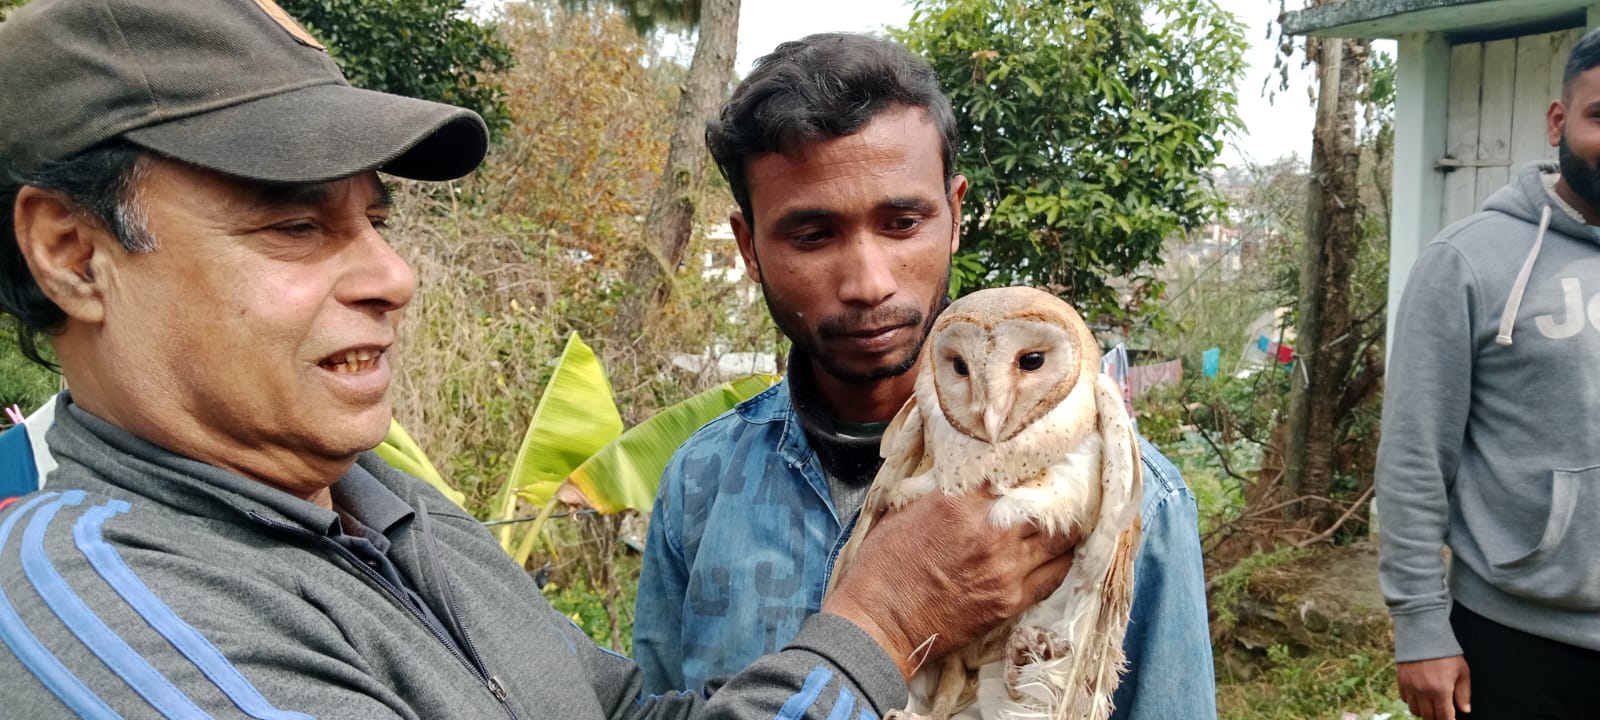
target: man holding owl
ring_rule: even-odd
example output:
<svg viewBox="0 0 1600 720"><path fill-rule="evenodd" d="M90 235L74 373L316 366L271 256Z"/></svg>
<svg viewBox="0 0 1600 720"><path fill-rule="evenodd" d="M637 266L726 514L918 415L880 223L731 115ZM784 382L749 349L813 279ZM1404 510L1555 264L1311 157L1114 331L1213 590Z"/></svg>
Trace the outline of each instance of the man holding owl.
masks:
<svg viewBox="0 0 1600 720"><path fill-rule="evenodd" d="M702 428L678 451L663 477L650 528L636 612L635 651L650 692L698 688L785 644L822 605L827 578L880 466L879 445L885 429L916 388L918 354L947 299L951 257L960 242L961 204L969 186L953 167L957 140L951 107L929 65L895 43L862 35L824 34L784 44L758 62L708 129L708 144L740 207L730 220L748 271L760 284L775 323L793 343L786 380ZM1123 644L1130 664L1115 697L1116 719L1215 718L1215 697L1195 503L1175 469L1143 440L1142 542L1136 559L1132 619ZM927 552L940 552L943 539L930 532Z"/></svg>

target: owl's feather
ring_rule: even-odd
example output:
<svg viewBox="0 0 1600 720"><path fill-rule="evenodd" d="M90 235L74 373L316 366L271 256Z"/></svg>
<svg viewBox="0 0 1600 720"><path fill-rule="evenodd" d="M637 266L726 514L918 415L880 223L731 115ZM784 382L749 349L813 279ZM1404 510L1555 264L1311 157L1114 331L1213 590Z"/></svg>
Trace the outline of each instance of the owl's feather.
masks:
<svg viewBox="0 0 1600 720"><path fill-rule="evenodd" d="M1024 287L979 291L952 304L936 321L919 359L915 392L886 429L880 450L885 460L868 494L853 533L834 563L834 577L850 566L859 545L884 515L935 489L952 495L986 488L998 497L988 517L999 528L1030 522L1051 533L1080 533L1073 566L1060 587L1046 600L913 678L910 711L939 717L1076 720L1103 720L1111 713L1111 698L1125 661L1122 646L1131 607L1133 561L1139 546L1140 461L1136 437L1116 383L1100 374L1098 344L1072 306L1046 293Z"/></svg>

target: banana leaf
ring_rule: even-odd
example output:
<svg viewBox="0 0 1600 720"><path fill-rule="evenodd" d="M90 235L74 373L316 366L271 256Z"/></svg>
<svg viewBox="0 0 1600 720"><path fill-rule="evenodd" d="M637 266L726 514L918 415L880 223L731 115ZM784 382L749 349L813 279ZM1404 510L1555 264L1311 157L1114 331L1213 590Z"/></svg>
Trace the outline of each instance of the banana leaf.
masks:
<svg viewBox="0 0 1600 720"><path fill-rule="evenodd" d="M426 482L431 485L459 506L465 503L465 495L447 484L423 451L396 420L391 419L391 425L385 439L373 450L392 466Z"/></svg>
<svg viewBox="0 0 1600 720"><path fill-rule="evenodd" d="M767 389L779 379L776 375L757 374L723 384L694 396L663 410L644 422L626 431L572 471L568 479L600 513L614 513L626 509L648 511L653 503L662 473L673 453L697 429L738 403Z"/></svg>
<svg viewBox="0 0 1600 720"><path fill-rule="evenodd" d="M534 413L505 485L497 499L496 518L504 520L515 517L518 497L536 506L545 506L570 473L592 455L622 433L623 425L609 382L593 350L573 332ZM509 553L514 548L511 526L504 526L500 540Z"/></svg>

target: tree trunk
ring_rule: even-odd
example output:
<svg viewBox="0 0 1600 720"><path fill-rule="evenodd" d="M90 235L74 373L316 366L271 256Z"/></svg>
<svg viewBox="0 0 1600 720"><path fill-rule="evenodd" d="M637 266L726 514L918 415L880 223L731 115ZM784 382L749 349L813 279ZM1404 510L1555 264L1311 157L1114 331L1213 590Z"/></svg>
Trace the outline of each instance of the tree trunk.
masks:
<svg viewBox="0 0 1600 720"><path fill-rule="evenodd" d="M1351 273L1361 242L1363 208L1359 195L1360 148L1356 135L1356 104L1368 70L1368 42L1361 40L1325 38L1318 40L1319 95L1313 147L1305 249L1300 276L1301 285L1296 344L1298 357L1292 389L1285 463L1285 485L1290 497L1318 498L1290 506L1293 516L1311 518L1314 529L1324 528L1338 516L1330 502L1340 405L1359 344L1353 334Z"/></svg>
<svg viewBox="0 0 1600 720"><path fill-rule="evenodd" d="M716 112L724 98L735 60L740 0L703 0L695 50L675 115L666 166L645 217L641 245L630 255L625 276L626 284L636 290L636 299L620 308L613 337L626 344L635 341L645 325L646 318L663 304L670 292L672 275L677 271L691 237L696 197L702 184L708 155L704 140L706 120Z"/></svg>

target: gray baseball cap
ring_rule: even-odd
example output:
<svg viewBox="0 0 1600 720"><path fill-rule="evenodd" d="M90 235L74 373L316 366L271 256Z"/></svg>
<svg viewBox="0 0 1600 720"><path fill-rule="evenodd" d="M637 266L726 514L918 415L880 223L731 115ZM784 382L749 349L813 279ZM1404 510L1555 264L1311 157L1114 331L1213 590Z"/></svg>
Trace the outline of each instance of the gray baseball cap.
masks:
<svg viewBox="0 0 1600 720"><path fill-rule="evenodd" d="M374 169L412 179L443 180L463 176L481 164L489 137L483 120L469 109L350 87L322 45L271 0L33 0L0 24L0 169L22 172L72 156L117 136L173 159L240 178L279 183L323 182Z"/></svg>

